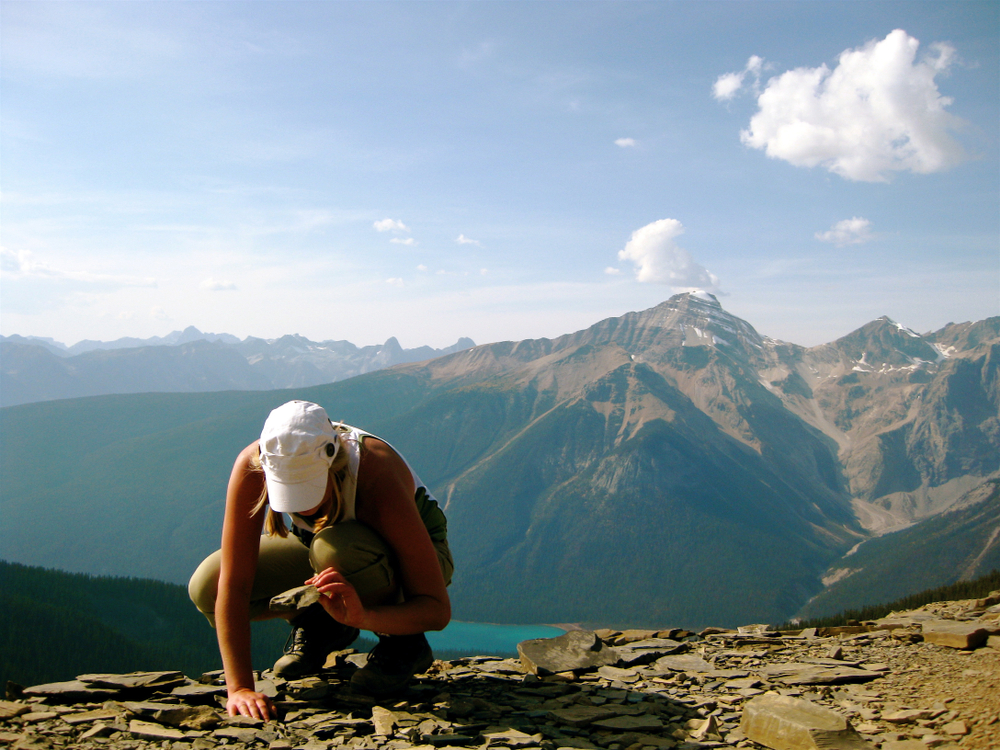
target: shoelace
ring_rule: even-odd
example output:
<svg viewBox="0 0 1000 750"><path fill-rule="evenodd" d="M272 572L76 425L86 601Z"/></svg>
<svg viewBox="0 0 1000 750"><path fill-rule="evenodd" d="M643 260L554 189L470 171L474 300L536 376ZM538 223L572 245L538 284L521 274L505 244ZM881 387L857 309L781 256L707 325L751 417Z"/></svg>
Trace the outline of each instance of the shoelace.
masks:
<svg viewBox="0 0 1000 750"><path fill-rule="evenodd" d="M305 628L293 626L287 637L283 650L283 654L302 653L306 650L306 645Z"/></svg>

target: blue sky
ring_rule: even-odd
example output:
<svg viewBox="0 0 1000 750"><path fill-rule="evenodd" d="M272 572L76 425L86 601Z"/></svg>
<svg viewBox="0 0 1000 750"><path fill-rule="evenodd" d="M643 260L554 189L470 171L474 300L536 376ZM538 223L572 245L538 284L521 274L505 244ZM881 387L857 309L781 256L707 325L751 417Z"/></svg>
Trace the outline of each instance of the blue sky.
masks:
<svg viewBox="0 0 1000 750"><path fill-rule="evenodd" d="M830 341L883 314L920 332L1000 314L1000 4L993 2L25 2L0 2L2 97L0 141L0 333L51 337L61 342L161 335L193 324L204 331L271 337L292 333L369 345L396 335L404 347L551 337L659 303L677 291L704 287L767 336L808 346Z"/></svg>

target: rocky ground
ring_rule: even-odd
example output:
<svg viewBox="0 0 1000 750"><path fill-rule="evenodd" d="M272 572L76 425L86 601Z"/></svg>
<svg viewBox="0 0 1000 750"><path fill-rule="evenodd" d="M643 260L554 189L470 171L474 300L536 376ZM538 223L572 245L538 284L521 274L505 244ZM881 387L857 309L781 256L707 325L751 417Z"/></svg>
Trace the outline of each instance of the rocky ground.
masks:
<svg viewBox="0 0 1000 750"><path fill-rule="evenodd" d="M178 673L81 676L75 681L25 688L9 684L7 700L0 702L0 744L11 750L208 750L221 745L233 750L390 750L461 748L655 750L768 746L780 750L803 748L877 748L893 750L1000 748L1000 591L986 599L937 604L852 627L778 634L756 625L734 631L711 629L695 634L682 631L574 631L559 638L521 643L519 659L475 658L436 663L401 695L379 701L351 692L347 680L365 655L343 652L332 655L321 675L289 683L262 675L259 687L274 696L282 717L271 723L223 716L218 673L191 680Z"/></svg>

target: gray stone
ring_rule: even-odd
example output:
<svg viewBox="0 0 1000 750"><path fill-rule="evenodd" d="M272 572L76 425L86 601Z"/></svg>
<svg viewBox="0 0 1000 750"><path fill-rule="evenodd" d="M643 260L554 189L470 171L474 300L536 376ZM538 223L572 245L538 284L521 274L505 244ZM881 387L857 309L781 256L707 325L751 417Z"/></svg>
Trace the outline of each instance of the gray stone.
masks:
<svg viewBox="0 0 1000 750"><path fill-rule="evenodd" d="M674 653L685 648L686 644L671 639L661 638L649 638L615 647L620 659L620 664L630 666L650 663L663 656Z"/></svg>
<svg viewBox="0 0 1000 750"><path fill-rule="evenodd" d="M51 683L29 687L24 690L24 696L32 696L45 697L56 701L77 702L99 702L117 697L120 691L105 688L93 687L90 684L77 680L63 682Z"/></svg>
<svg viewBox="0 0 1000 750"><path fill-rule="evenodd" d="M626 683L632 683L639 680L639 676L634 669L626 669L610 666L603 666L598 669L598 675L605 679Z"/></svg>
<svg viewBox="0 0 1000 750"><path fill-rule="evenodd" d="M787 663L785 664L769 665L761 669L760 674L768 679L780 682L787 685L838 684L869 681L880 676L879 672L869 671L846 666L828 666L803 663Z"/></svg>
<svg viewBox="0 0 1000 750"><path fill-rule="evenodd" d="M77 679L85 683L99 687L123 689L164 689L181 685L187 682L187 678L180 672L174 671L166 671L164 672L137 672L126 674L94 674L80 675Z"/></svg>
<svg viewBox="0 0 1000 750"><path fill-rule="evenodd" d="M121 712L111 708L103 708L94 710L64 715L63 720L72 725L107 720L115 720L121 717Z"/></svg>
<svg viewBox="0 0 1000 750"><path fill-rule="evenodd" d="M179 728L195 730L208 730L216 727L223 721L220 713L206 706L179 706L171 709L161 709L154 712L153 717L157 722Z"/></svg>
<svg viewBox="0 0 1000 750"><path fill-rule="evenodd" d="M934 714L934 710L924 709L900 709L900 710L884 713L881 718L884 721L896 724L906 724L929 718Z"/></svg>
<svg viewBox="0 0 1000 750"><path fill-rule="evenodd" d="M250 744L258 739L258 730L251 727L229 726L216 729L213 733L214 736L229 739L247 744Z"/></svg>
<svg viewBox="0 0 1000 750"><path fill-rule="evenodd" d="M542 734L528 734L515 729L509 729L505 731L483 734L483 736L486 741L486 747L503 746L514 748L536 746L542 741Z"/></svg>
<svg viewBox="0 0 1000 750"><path fill-rule="evenodd" d="M518 651L524 671L537 675L554 674L564 672L589 670L602 666L615 664L619 658L616 650L611 647L605 647L601 640L591 631L571 631L555 638L529 640L518 643Z"/></svg>
<svg viewBox="0 0 1000 750"><path fill-rule="evenodd" d="M619 712L612 708L603 706L574 705L569 707L550 711L549 715L562 723L577 727L585 726L599 720L611 718L617 716Z"/></svg>
<svg viewBox="0 0 1000 750"><path fill-rule="evenodd" d="M372 710L372 719L376 735L391 736L394 732L397 722L396 717L393 712L379 706L374 706Z"/></svg>
<svg viewBox="0 0 1000 750"><path fill-rule="evenodd" d="M174 688L171 692L172 696L185 700L193 700L197 702L210 702L214 704L214 700L215 696L225 696L227 692L226 686L220 686L195 684Z"/></svg>
<svg viewBox="0 0 1000 750"><path fill-rule="evenodd" d="M306 608L320 601L320 594L315 586L307 585L288 590L271 598L268 609L273 612L288 612Z"/></svg>
<svg viewBox="0 0 1000 750"><path fill-rule="evenodd" d="M776 750L872 750L872 746L860 736L846 719L833 711L804 700L780 695L763 695L752 699L745 707L740 729L748 739Z"/></svg>
<svg viewBox="0 0 1000 750"><path fill-rule="evenodd" d="M134 719L129 722L128 730L133 736L143 739L158 741L169 740L181 740L185 739L184 733L176 729L165 727L155 723Z"/></svg>
<svg viewBox="0 0 1000 750"><path fill-rule="evenodd" d="M681 655L670 655L659 658L652 666L651 670L662 672L674 671L675 672L709 672L713 670L713 666L703 658L689 654L683 654Z"/></svg>
<svg viewBox="0 0 1000 750"><path fill-rule="evenodd" d="M658 717L649 715L641 715L637 716L617 716L592 722L592 726L597 728L620 732L649 732L660 731L664 728L662 722Z"/></svg>
<svg viewBox="0 0 1000 750"><path fill-rule="evenodd" d="M976 622L961 622L941 620L934 620L922 623L922 634L925 642L958 649L968 650L977 648L986 643L989 633L982 623Z"/></svg>
<svg viewBox="0 0 1000 750"><path fill-rule="evenodd" d="M32 710L30 705L25 703L9 701L0 701L0 720L5 720L27 713Z"/></svg>

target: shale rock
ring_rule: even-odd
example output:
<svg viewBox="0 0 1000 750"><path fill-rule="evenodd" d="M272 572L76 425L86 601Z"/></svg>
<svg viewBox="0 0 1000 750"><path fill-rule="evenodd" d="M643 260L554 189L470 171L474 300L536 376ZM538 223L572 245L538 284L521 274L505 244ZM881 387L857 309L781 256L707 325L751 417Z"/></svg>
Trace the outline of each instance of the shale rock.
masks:
<svg viewBox="0 0 1000 750"><path fill-rule="evenodd" d="M940 620L994 632L1000 618L1000 598L985 607L980 600L936 604L856 626L781 633L757 626L739 631L713 628L696 635L680 630L572 632L559 638L520 644L520 658L477 657L437 662L400 694L379 701L352 691L350 677L366 656L349 651L332 654L321 674L294 681L281 680L266 672L258 676L257 687L273 697L280 718L270 722L224 715L225 689L218 671L192 679L169 672L79 676L78 680L26 688L19 699L0 702L0 750L487 750L492 747L519 750L694 750L771 747L784 750L785 735L807 736L814 749L824 736L825 748L877 747L881 750L976 750L1000 747L1000 650L945 647L924 638Z"/></svg>
<svg viewBox="0 0 1000 750"><path fill-rule="evenodd" d="M744 708L741 729L748 739L776 750L871 750L872 746L861 738L847 719L832 710L818 706L808 701L782 695L766 695L753 698Z"/></svg>
<svg viewBox="0 0 1000 750"><path fill-rule="evenodd" d="M617 652L613 647L605 646L593 631L570 631L561 636L549 639L536 639L518 643L518 651L525 671L532 674L540 675L589 670L597 667L614 664L620 659Z"/></svg>

